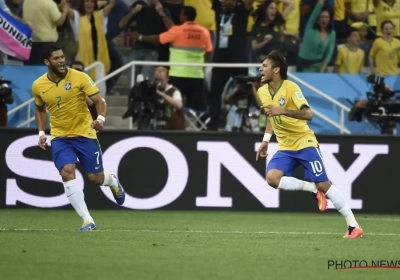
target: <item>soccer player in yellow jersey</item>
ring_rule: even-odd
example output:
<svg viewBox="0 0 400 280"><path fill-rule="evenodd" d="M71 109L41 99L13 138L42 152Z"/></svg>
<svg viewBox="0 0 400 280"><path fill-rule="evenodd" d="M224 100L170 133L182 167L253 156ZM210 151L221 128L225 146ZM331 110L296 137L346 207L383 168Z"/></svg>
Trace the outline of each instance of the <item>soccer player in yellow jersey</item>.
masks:
<svg viewBox="0 0 400 280"><path fill-rule="evenodd" d="M45 132L44 133L47 119L46 106L50 114L51 142L52 156L55 165L61 175L66 194L71 204L83 221L83 225L78 230L88 231L97 229L94 221L89 212L84 199L84 194L81 188L77 185L75 173L76 163L81 163L87 173L89 179L97 185L109 186L117 203L123 205L125 198L125 192L115 175L103 169L102 152L97 137L96 132L102 129L105 121L106 107L99 93L99 89L86 73L66 68L63 50L54 43L44 49L43 56L44 62L48 68L48 72L37 79L32 86L32 90L36 105L35 119L39 132L39 146L45 150L47 146ZM97 108L98 118L93 121L86 103L86 96L90 97Z"/></svg>
<svg viewBox="0 0 400 280"><path fill-rule="evenodd" d="M268 116L268 120L263 141L256 155L256 159L267 156L268 144L273 133L275 133L278 143L278 151L269 162L266 172L266 180L270 186L281 190L298 191L306 191L315 193L320 211L325 211L327 204L326 198L329 198L338 211L345 217L348 227L344 238L357 238L362 236L363 232L356 220L348 204L341 193L331 184L326 173L318 142L313 131L307 126L307 120L312 120L313 114L308 103L298 85L288 80L287 71L288 67L285 57L276 51L272 51L267 57L261 66L260 71L262 76L261 80L264 85L258 90L257 94L263 105L262 107ZM298 180L292 176L296 168L301 165L305 168L305 179L312 182Z"/></svg>

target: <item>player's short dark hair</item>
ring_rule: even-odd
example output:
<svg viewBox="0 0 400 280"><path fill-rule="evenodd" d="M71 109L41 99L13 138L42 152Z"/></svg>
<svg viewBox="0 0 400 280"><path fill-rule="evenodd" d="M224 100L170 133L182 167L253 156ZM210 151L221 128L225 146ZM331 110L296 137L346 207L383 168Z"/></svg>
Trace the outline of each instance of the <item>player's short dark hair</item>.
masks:
<svg viewBox="0 0 400 280"><path fill-rule="evenodd" d="M71 69L73 65L78 65L82 66L83 71L85 67L83 62L79 61L73 61L70 66Z"/></svg>
<svg viewBox="0 0 400 280"><path fill-rule="evenodd" d="M195 8L191 6L185 6L182 8L182 12L184 16L186 16L189 21L194 21L196 19L197 13Z"/></svg>
<svg viewBox="0 0 400 280"><path fill-rule="evenodd" d="M382 22L380 27L382 31L383 29L383 28L387 23L388 25L388 23L392 25L392 27L394 27L394 23L390 20L386 20Z"/></svg>
<svg viewBox="0 0 400 280"><path fill-rule="evenodd" d="M272 63L273 68L278 67L280 68L280 74L282 79L285 80L288 78L288 73L287 75L288 67L287 61L286 59L279 51L275 50L273 50L267 55L266 59L269 59Z"/></svg>
<svg viewBox="0 0 400 280"><path fill-rule="evenodd" d="M347 36L347 38L350 37L353 32L357 32L358 34L359 30L357 28L351 27L348 29Z"/></svg>
<svg viewBox="0 0 400 280"><path fill-rule="evenodd" d="M45 59L49 60L50 56L51 58L53 52L60 50L62 50L62 48L58 45L56 43L52 43L46 46L45 46L42 52L42 56L45 61Z"/></svg>

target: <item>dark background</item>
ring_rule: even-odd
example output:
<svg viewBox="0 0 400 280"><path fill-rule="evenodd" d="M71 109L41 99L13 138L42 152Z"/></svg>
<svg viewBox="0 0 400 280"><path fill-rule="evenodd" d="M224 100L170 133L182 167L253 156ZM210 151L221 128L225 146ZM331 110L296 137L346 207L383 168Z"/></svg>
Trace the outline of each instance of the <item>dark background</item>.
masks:
<svg viewBox="0 0 400 280"><path fill-rule="evenodd" d="M399 199L400 195L398 175L400 170L398 160L400 153L399 138L394 136L378 136L318 135L319 143L340 143L339 153L335 155L345 170L354 162L358 155L353 153L353 144L389 144L389 155L377 155L353 183L352 198L363 200L363 209L354 212L389 214L400 214ZM167 140L180 149L185 156L189 166L189 177L187 186L179 198L165 207L158 209L173 210L214 210L219 208L196 207L195 201L197 196L206 196L207 186L208 152L197 151L197 141L228 141L262 176L265 171L265 160L255 162L254 143L262 141L262 134L210 133L205 132L197 133L181 132L175 133L124 131L104 131L99 134L99 138L103 153L113 144L126 138L137 136L152 136ZM130 151L121 159L118 176L127 193L137 198L145 198L153 196L162 190L165 184L168 173L167 165L162 155L151 149L141 148ZM309 193L299 192L280 192L280 205L279 209L266 208L231 174L222 165L221 170L221 196L232 197L233 204L232 208L220 208L224 210L300 212L318 212L315 200ZM27 193L43 196L55 196L64 192L60 177L60 183L31 179L17 176L8 169L4 159L5 152L10 143L21 137L38 134L35 129L0 129L1 141L0 152L3 156L0 160L0 208L33 208L19 202L14 206L5 206L5 187L7 178L15 178L19 187ZM116 205L106 198L98 186L91 183L85 178L85 198L89 209L128 209ZM51 160L51 148L45 151L36 146L24 150L24 156L36 159ZM300 168L294 175L302 180L304 174ZM43 170L43 172L58 172L55 167L50 170ZM82 174L86 174L82 168L78 167ZM69 205L61 209L70 209ZM106 169L108 162L103 162ZM337 210L327 210L333 212Z"/></svg>

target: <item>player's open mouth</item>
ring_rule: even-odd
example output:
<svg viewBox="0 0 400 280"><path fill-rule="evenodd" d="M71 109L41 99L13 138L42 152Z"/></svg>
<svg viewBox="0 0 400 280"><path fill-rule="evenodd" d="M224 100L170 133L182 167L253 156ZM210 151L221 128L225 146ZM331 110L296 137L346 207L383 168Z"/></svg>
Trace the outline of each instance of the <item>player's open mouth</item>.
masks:
<svg viewBox="0 0 400 280"><path fill-rule="evenodd" d="M65 69L65 65L60 65L57 67L60 71L64 71Z"/></svg>

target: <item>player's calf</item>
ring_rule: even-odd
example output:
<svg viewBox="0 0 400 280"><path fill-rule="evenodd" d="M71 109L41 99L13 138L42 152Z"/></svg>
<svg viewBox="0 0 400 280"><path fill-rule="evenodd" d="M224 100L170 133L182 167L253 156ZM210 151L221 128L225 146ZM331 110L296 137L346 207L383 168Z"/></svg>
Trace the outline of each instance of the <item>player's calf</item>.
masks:
<svg viewBox="0 0 400 280"><path fill-rule="evenodd" d="M101 173L93 174L87 174L90 181L97 185L103 185L104 181L104 174L102 171Z"/></svg>

